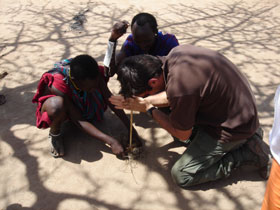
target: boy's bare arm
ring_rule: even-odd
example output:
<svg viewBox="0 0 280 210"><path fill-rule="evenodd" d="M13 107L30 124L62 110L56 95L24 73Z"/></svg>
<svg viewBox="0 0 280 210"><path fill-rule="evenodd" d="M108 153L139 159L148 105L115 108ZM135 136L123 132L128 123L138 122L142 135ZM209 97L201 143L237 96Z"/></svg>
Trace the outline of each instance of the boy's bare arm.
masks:
<svg viewBox="0 0 280 210"><path fill-rule="evenodd" d="M53 87L52 86L51 90L53 94L63 97L66 109L67 115L70 119L72 121L80 128L84 131L91 136L100 140L110 145L114 154L120 154L124 151L122 147L117 140L110 136L104 133L95 127L94 125L83 119L81 112L78 109L73 103L71 99L60 91Z"/></svg>
<svg viewBox="0 0 280 210"><path fill-rule="evenodd" d="M109 57L110 55L109 51L110 53L109 47L110 43L115 45L112 47L112 52L109 67L104 63L105 69L107 73L108 76L112 77L117 72L118 66L122 60L126 57L126 55L123 49L117 54L115 53L116 49L117 41L122 35L126 33L127 27L128 29L129 23L126 21L121 21L116 23L115 23L112 28L111 35L110 35L108 48L106 53L104 61L107 60L107 56Z"/></svg>
<svg viewBox="0 0 280 210"><path fill-rule="evenodd" d="M126 58L126 54L125 54L124 50L122 50L118 53L116 54L114 49L113 55L112 53L112 58L110 63L110 67L109 68L105 66L104 66L108 76L110 77L114 76L117 72L119 66L122 61Z"/></svg>
<svg viewBox="0 0 280 210"><path fill-rule="evenodd" d="M104 82L100 83L100 89L101 89L106 102L112 111L117 115L127 128L129 131L130 127L130 122L128 118L123 110L117 109L115 107L109 100L109 99L112 95L112 94L105 82L103 81ZM141 145L141 141L140 140L137 132L133 126L133 138L137 143L139 147Z"/></svg>

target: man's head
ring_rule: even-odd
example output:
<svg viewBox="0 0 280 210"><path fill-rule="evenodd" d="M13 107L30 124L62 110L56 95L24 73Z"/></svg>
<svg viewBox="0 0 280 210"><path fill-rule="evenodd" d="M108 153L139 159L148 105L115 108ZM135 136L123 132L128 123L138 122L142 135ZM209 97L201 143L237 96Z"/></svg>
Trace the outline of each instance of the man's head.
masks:
<svg viewBox="0 0 280 210"><path fill-rule="evenodd" d="M73 59L70 64L70 67L71 79L79 89L90 92L98 87L99 77L99 69L96 61L91 56L87 55L80 55L73 58Z"/></svg>
<svg viewBox="0 0 280 210"><path fill-rule="evenodd" d="M121 89L120 93L126 97L130 97L134 95L136 96L145 97L149 95L152 95L164 90L165 86L163 78L162 63L160 59L154 56L148 55L138 55L136 56L132 56L125 59L121 65L118 72L118 79L121 84Z"/></svg>
<svg viewBox="0 0 280 210"><path fill-rule="evenodd" d="M158 31L157 26L157 22L154 16L148 13L140 13L133 17L131 24L131 29L134 41L145 53L148 53L151 48L152 48L155 42L155 39L157 35Z"/></svg>

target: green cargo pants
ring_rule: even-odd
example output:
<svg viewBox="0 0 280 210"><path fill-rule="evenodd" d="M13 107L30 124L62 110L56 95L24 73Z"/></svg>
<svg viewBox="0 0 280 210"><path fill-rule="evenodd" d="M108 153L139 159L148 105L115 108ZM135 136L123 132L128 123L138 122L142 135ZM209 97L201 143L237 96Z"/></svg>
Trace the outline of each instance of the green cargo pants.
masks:
<svg viewBox="0 0 280 210"><path fill-rule="evenodd" d="M203 183L210 181L216 180L222 178L227 177L231 174L232 170L236 168L245 162L252 162L256 157L247 147L242 145L248 140L242 140L231 142L226 143L222 143L207 134L203 129L199 127L197 133L192 141L190 145L182 155L180 159L176 162L172 168L171 172L173 179L179 186L184 188Z"/></svg>

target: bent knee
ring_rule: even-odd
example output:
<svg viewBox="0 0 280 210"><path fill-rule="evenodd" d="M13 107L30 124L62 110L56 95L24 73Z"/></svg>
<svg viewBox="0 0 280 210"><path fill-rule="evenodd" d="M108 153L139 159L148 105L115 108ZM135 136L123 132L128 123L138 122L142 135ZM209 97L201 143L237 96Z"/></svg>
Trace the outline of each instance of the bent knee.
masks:
<svg viewBox="0 0 280 210"><path fill-rule="evenodd" d="M193 185L192 181L193 179L193 174L189 173L186 169L183 169L176 164L172 167L171 171L171 175L174 182L179 186L183 188L188 187Z"/></svg>
<svg viewBox="0 0 280 210"><path fill-rule="evenodd" d="M51 118L56 117L62 114L65 114L65 110L64 101L63 97L59 96L55 96L46 100L43 106L42 112L46 111Z"/></svg>

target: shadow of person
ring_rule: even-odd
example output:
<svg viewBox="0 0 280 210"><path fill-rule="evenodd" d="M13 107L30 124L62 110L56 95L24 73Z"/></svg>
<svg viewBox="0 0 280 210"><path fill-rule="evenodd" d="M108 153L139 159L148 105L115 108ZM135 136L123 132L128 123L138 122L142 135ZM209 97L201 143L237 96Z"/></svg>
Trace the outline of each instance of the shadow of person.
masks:
<svg viewBox="0 0 280 210"><path fill-rule="evenodd" d="M156 173L161 175L165 180L170 190L175 191L177 187L175 183L173 182L170 171L175 162L179 159L181 150L184 150L185 147L184 147L178 142L173 141L170 137L170 141L163 145L164 146L159 146L157 140L155 139L151 144L147 143L149 145L144 148L144 150L139 159L135 160L137 161L144 165L146 165L149 169L149 171L156 172Z"/></svg>
<svg viewBox="0 0 280 210"><path fill-rule="evenodd" d="M100 160L103 156L102 152L111 153L111 149L107 146L101 141L97 139L92 138L82 131L76 126L71 122L66 122L63 126L62 130L64 141L65 150L66 154L63 158L65 160L73 163L80 164L82 160L84 160L88 162L94 162Z"/></svg>
<svg viewBox="0 0 280 210"><path fill-rule="evenodd" d="M12 205L7 206L6 210L36 210L33 208L28 207L24 207L20 204L16 203L14 204L10 204Z"/></svg>
<svg viewBox="0 0 280 210"><path fill-rule="evenodd" d="M144 113L135 113L137 112L133 113L133 121L135 125L143 128L158 128L160 127L158 123L157 123L150 117L146 114ZM127 115L128 118L131 116Z"/></svg>

